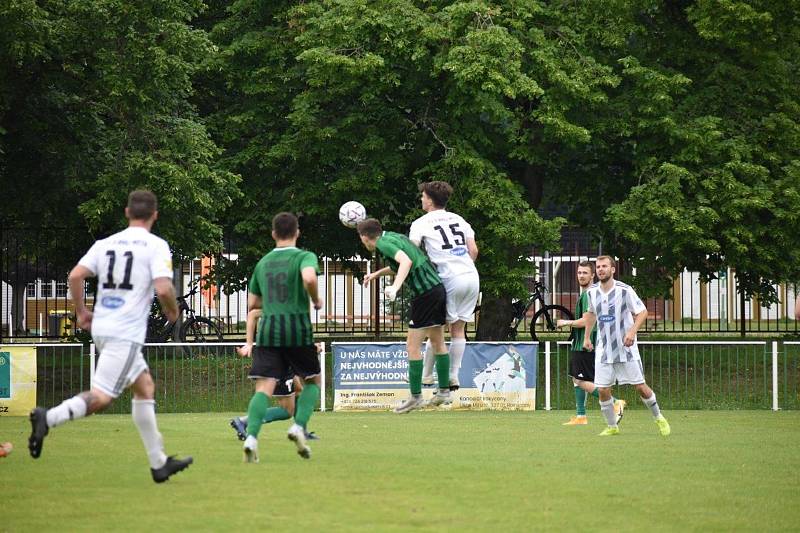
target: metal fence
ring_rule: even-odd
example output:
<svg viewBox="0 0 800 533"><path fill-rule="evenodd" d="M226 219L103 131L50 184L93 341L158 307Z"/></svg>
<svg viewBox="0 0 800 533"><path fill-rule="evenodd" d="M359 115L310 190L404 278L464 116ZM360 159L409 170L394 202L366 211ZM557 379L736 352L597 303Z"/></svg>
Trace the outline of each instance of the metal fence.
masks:
<svg viewBox="0 0 800 533"><path fill-rule="evenodd" d="M798 382L800 378L800 342L737 341L638 341L646 380L656 393L660 407L667 409L799 409ZM545 342L539 359L550 379L543 375L541 385L543 392L542 407L546 409L575 409L574 389L569 375L569 342ZM615 387L614 395L627 401L631 408L640 408L641 402L633 387Z"/></svg>
<svg viewBox="0 0 800 533"><path fill-rule="evenodd" d="M655 391L663 409L800 409L800 342L758 341L725 342L715 341L639 341L646 380ZM169 343L145 345L145 355L156 385L156 400L160 412L233 412L246 410L253 388L247 376L251 360L239 357L235 352L236 343L186 344ZM37 344L37 402L49 407L90 387L96 355L93 345L59 344ZM545 341L539 344L537 388L537 409L573 410L575 398L571 379L568 375L569 343ZM331 359L323 352L321 362L324 369L320 403L322 411L333 396ZM630 408L641 408L641 403L632 387L616 387L614 394L628 402ZM113 413L130 413L130 392L126 392L107 411Z"/></svg>
<svg viewBox="0 0 800 533"><path fill-rule="evenodd" d="M47 229L33 230L0 228L0 343L15 340L75 339L74 308L67 284L68 270L79 258L70 256L78 243L88 246L86 234L67 229ZM800 333L792 312L797 298L797 285L775 286L781 303L765 307L756 299L743 300L736 290L736 273L730 269L719 273L718 279L705 283L701 282L697 273L685 271L674 280L669 298L645 298L649 316L641 332L688 333ZM376 267L373 260L355 258L345 264L323 257L320 290L326 305L320 311L310 309L315 331L332 336L361 336L404 335L408 295L402 291L397 302L385 302L382 289L389 280L385 278L365 289L358 280ZM579 261L596 257L603 250L583 234L565 230L561 254L531 250L530 259L547 288L546 301L572 309L579 295L575 272ZM244 334L247 310L247 295L245 291L226 292L225 287L208 286L187 299L188 305L199 315L208 317L217 323L226 338L241 338ZM185 293L210 271L211 259L196 259L179 266L177 284ZM618 267L618 278L634 281L636 272L623 262ZM538 306L530 311L519 331L529 332L529 320ZM95 291L87 284L86 299L91 303ZM234 253L224 253L227 260L236 261L239 257ZM469 332L474 333L475 324L470 324ZM544 324L536 324L538 331Z"/></svg>

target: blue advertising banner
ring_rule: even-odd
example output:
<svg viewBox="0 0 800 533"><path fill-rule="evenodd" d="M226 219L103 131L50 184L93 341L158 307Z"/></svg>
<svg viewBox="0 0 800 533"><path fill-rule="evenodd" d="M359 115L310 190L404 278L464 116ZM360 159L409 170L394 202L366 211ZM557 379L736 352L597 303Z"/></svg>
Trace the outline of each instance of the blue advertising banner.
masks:
<svg viewBox="0 0 800 533"><path fill-rule="evenodd" d="M452 409L534 410L535 404L538 344L534 343L488 343L476 342L467 344L459 375L460 389L453 393ZM334 388L334 410L385 410L392 409L409 395L408 384L408 363L405 343L332 343ZM422 392L428 400L435 392L436 387L427 387Z"/></svg>

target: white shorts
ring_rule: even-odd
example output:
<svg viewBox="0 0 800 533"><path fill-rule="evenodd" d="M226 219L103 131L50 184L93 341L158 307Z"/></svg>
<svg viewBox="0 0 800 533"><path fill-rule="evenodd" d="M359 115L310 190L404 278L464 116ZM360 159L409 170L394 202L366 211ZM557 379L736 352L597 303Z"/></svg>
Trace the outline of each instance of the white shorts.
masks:
<svg viewBox="0 0 800 533"><path fill-rule="evenodd" d="M451 278L443 279L443 282L446 292L447 323L452 323L460 320L471 323L474 319L474 310L477 303L480 289L479 276L476 274L466 273Z"/></svg>
<svg viewBox="0 0 800 533"><path fill-rule="evenodd" d="M598 387L611 387L616 383L621 385L625 384L634 385L645 383L641 360L613 363L602 363L596 359L595 362L595 375L594 384Z"/></svg>
<svg viewBox="0 0 800 533"><path fill-rule="evenodd" d="M93 338L99 352L99 357L93 378L92 385L115 399L139 377L141 373L148 370L148 366L144 359L142 352L142 345L131 341L105 337Z"/></svg>

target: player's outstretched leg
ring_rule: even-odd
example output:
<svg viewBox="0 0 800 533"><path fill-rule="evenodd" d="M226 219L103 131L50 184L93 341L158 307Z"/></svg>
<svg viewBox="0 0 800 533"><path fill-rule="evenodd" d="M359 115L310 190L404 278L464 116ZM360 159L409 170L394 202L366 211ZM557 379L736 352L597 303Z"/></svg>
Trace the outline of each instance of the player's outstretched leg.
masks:
<svg viewBox="0 0 800 533"><path fill-rule="evenodd" d="M173 475L187 468L191 464L193 463L193 458L190 456L183 459L178 459L173 456L169 456L163 466L159 468L151 468L152 479L157 483L162 483L168 480Z"/></svg>
<svg viewBox="0 0 800 533"><path fill-rule="evenodd" d="M645 383L643 383L636 386L636 387L645 406L649 408L660 433L664 437L668 436L671 432L670 426L666 419L661 413L654 391L648 387Z"/></svg>
<svg viewBox="0 0 800 533"><path fill-rule="evenodd" d="M236 417L230 420L229 426L233 428L236 433L237 437L240 441L244 441L247 436L247 416L241 417Z"/></svg>
<svg viewBox="0 0 800 533"><path fill-rule="evenodd" d="M31 412L29 416L32 428L31 434L29 437L29 451L31 456L35 459L41 456L44 438L49 432L46 419L47 415L47 410L40 407L36 407Z"/></svg>

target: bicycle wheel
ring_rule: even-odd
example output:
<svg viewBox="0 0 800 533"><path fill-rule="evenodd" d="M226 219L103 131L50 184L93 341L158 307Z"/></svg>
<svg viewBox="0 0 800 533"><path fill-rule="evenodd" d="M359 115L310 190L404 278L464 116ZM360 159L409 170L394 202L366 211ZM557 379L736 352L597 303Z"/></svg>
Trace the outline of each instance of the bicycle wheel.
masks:
<svg viewBox="0 0 800 533"><path fill-rule="evenodd" d="M530 323L530 330L531 336L534 341L538 340L537 333L552 333L555 340L567 340L571 335L570 328L559 329L556 327L557 321L561 319L568 320L574 319L574 315L565 307L558 305L548 305L539 309L534 315Z"/></svg>
<svg viewBox="0 0 800 533"><path fill-rule="evenodd" d="M194 343L211 342L219 342L223 340L223 335L218 325L207 317L198 316L193 318L190 318L183 323L180 333L180 342L190 342Z"/></svg>

